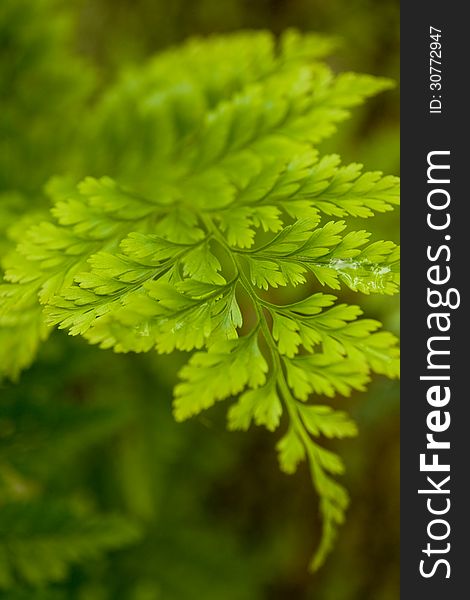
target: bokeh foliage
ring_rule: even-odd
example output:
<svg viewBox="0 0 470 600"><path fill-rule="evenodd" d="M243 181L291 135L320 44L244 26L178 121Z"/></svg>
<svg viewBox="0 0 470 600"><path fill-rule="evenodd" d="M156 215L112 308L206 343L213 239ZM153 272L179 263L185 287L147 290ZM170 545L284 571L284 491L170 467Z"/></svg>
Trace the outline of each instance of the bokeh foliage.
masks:
<svg viewBox="0 0 470 600"><path fill-rule="evenodd" d="M17 582L4 598L150 599L278 599L297 598L388 600L397 597L397 500L398 470L396 385L378 380L368 395L350 400L361 431L359 441L347 442L349 485L354 502L338 549L322 573L311 579L305 568L313 546L311 532L318 531L306 472L299 472L292 481L279 475L268 433L254 430L250 436L224 432L224 412L216 409L192 423L174 424L169 399L180 358L116 356L56 334L41 351L40 361L25 374L18 386L2 384L0 414L0 502L6 524L0 523L8 553L13 548L7 532L26 530L34 509L45 516L32 551L26 543L15 553L21 558L0 572L0 584L12 578ZM141 62L148 54L193 34L260 26L278 32L290 25L336 34L344 41L332 66L397 77L397 3L358 1L352 3L212 1L188 2L85 0L63 4L52 0L5 0L0 7L0 71L2 111L0 118L0 229L17 222L12 235L19 239L26 224L19 217L27 209L41 213L46 205L41 189L52 172L87 169L101 158L93 147L85 158L80 154L84 134L80 125L89 105L123 65ZM371 103L330 143L346 160L363 160L369 168L397 172L398 158L396 94L390 93ZM63 533L56 556L43 558L59 582L34 593L26 585L41 582L41 575L28 574L20 553L41 552L41 535L47 540L48 522ZM100 537L102 551L64 573L60 564L67 547L87 548L87 535ZM396 330L397 312L374 300L370 309L391 328ZM106 516L113 531L92 529L95 515ZM397 237L396 222L387 217L380 227L390 237ZM1 249L7 253L11 243L4 241ZM112 550L128 543L127 549Z"/></svg>

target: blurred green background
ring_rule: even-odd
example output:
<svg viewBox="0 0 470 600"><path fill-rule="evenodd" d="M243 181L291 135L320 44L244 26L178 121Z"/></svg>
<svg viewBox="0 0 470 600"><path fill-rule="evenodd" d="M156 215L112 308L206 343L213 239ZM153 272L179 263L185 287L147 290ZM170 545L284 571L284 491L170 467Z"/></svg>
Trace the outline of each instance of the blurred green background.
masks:
<svg viewBox="0 0 470 600"><path fill-rule="evenodd" d="M319 533L316 502L306 467L289 477L279 473L272 434L256 428L246 434L225 432L225 406L219 406L191 422L176 425L171 414L171 391L182 357L122 356L87 346L83 341L56 333L41 351L38 362L23 375L19 384L0 383L0 506L12 502L60 499L83 510L121 513L140 526L139 542L73 569L65 580L36 593L29 589L5 592L0 598L103 600L394 600L399 597L399 413L397 384L377 377L368 392L347 400L347 407L360 425L359 438L336 445L348 465L345 482L353 499L335 551L321 571L312 576L306 570ZM334 69L359 71L399 79L399 4L397 0L324 1L320 0L68 0L0 0L0 234L26 211L41 212L46 205L41 190L51 173L60 173L74 164L81 119L99 93L128 65L137 65L157 51L191 36L252 28L279 32L288 27L337 35L343 43L330 62ZM345 161L363 162L367 169L399 174L398 90L393 90L367 103L321 150L339 152ZM387 298L361 299L371 316L381 319L389 330L398 331L398 300ZM398 215L389 214L377 219L376 234L398 241ZM8 250L10 242L4 238L0 250ZM357 303L353 294L345 299Z"/></svg>

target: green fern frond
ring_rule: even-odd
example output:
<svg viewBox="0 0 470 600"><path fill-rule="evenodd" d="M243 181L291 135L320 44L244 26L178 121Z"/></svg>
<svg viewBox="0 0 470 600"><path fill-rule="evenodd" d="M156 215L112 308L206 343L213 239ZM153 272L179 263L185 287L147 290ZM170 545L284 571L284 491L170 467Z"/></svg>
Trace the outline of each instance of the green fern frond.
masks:
<svg viewBox="0 0 470 600"><path fill-rule="evenodd" d="M197 350L180 372L180 381L175 388L174 415L181 421L223 400L237 399L228 410L228 428L247 430L252 422L274 432L285 418L288 428L277 444L281 469L290 474L306 459L319 500L324 531L311 566L318 569L331 549L348 503L347 493L334 477L344 472L340 457L321 446L321 437L342 438L356 435L355 425L343 412L310 402L316 396L332 397L365 390L373 372L398 377L397 339L376 321L362 317L359 306L343 304L320 288L364 293L395 294L399 287L399 248L391 241L373 240L367 230L349 230L347 218L369 219L398 205L398 178L363 172L360 164L342 166L337 155L320 156L314 146L333 133L352 107L392 85L388 80L349 73L336 76L320 59L331 47L330 40L288 32L278 43L267 33L247 33L196 41L163 54L141 70L127 75L99 104L87 128L88 135L104 142L97 153L93 143L82 170L95 176L53 180L47 189L53 203L50 217L27 230L16 250L4 262L6 282L0 286L0 324L10 358L1 369L11 377L29 363L38 343L53 325L118 352ZM292 303L275 302L274 288L304 289L303 299ZM24 350L13 341L22 329L29 346Z"/></svg>

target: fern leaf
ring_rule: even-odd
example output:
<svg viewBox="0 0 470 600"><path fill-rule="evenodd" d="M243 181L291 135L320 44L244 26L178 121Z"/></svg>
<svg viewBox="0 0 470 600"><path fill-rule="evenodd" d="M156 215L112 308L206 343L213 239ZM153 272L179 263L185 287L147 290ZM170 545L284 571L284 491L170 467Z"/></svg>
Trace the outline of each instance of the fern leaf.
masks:
<svg viewBox="0 0 470 600"><path fill-rule="evenodd" d="M303 460L307 460L324 524L313 567L320 567L332 547L348 503L347 491L334 479L344 471L340 457L321 446L321 437L345 438L356 434L356 427L342 411L335 412L314 399L364 391L373 373L398 376L398 340L375 320L361 318L362 310L318 291L321 287L370 294L395 294L399 287L399 248L391 241L373 240L368 230L348 228L349 217L367 219L398 205L398 178L363 171L361 164L341 165L338 155L321 156L314 146L333 133L352 107L392 85L389 80L352 73L336 75L320 60L335 42L289 31L277 42L267 33L245 33L189 42L181 48L170 50L123 78L99 102L88 125L89 149L75 179L53 179L47 189L53 204L49 217L27 229L15 251L4 261L5 280L0 289L0 337L8 341L4 373L14 376L30 362L39 342L53 325L117 352L196 351L182 369L175 389L174 416L181 421L224 400L235 399L228 411L228 428L246 430L253 423L274 432L287 420L287 429L277 444L281 469L291 474ZM43 567L44 578L62 575L69 557L62 561L55 557ZM284 305L272 291L277 288L299 289L299 301ZM13 337L20 330L29 344L20 350ZM40 580L38 573L19 567L26 580ZM88 171L98 176L81 178ZM95 138L103 142L96 151Z"/></svg>

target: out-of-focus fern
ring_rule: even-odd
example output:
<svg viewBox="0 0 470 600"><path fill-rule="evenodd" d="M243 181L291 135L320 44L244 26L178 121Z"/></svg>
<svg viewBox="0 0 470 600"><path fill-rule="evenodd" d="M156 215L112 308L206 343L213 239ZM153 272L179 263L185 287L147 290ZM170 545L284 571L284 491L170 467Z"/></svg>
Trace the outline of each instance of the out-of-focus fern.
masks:
<svg viewBox="0 0 470 600"><path fill-rule="evenodd" d="M40 502L14 503L2 506L0 514L0 589L14 586L17 581L34 586L40 586L50 582L59 581L65 578L71 565L87 559L97 558L106 551L122 547L138 538L139 532L134 526L117 516L91 516L76 514L66 507L58 505L50 500Z"/></svg>
<svg viewBox="0 0 470 600"><path fill-rule="evenodd" d="M50 360L39 362L37 373L29 373L20 386L5 385L2 390L2 401L0 407L0 598L20 597L23 588L25 597L36 597L33 590L66 580L77 565L104 558L107 553L133 544L139 540L140 533L136 518L96 510L93 500L83 488L80 471L80 459L97 451L101 445L128 425L132 418L131 411L93 402L91 388L86 403L79 402L77 373L77 367L71 367L72 374L67 375L65 365L62 369L62 378L57 378L55 370L49 366ZM44 591L37 596L47 598L49 592ZM51 588L50 597L55 597Z"/></svg>
<svg viewBox="0 0 470 600"><path fill-rule="evenodd" d="M23 478L39 478L43 481L56 477L65 469L69 468L74 457L86 449L119 431L129 420L130 415L123 410L112 409L107 406L95 406L66 403L56 398L52 412L50 400L37 393L29 386L22 385L22 394L16 394L10 389L0 403L1 449L0 482L6 476L18 473ZM9 496L4 490L3 496Z"/></svg>
<svg viewBox="0 0 470 600"><path fill-rule="evenodd" d="M47 214L48 204L42 188L52 172L69 168L74 162L73 149L78 146L80 114L86 112L85 101L92 88L93 77L91 70L68 50L71 43L71 21L63 10L59 10L59 0L3 0L0 5L0 247L2 267L7 253L14 247L15 241L29 225ZM34 298L23 298L22 308L0 316L0 363L4 372L14 375L31 362L39 344L47 336L47 330L42 323L40 314L35 308L36 302ZM75 113L75 119L68 118Z"/></svg>
<svg viewBox="0 0 470 600"><path fill-rule="evenodd" d="M21 210L31 209L34 202L41 204L41 188L51 171L66 169L71 160L71 147L80 129L77 121L67 118L72 111L78 117L84 109L84 102L92 88L93 78L91 70L67 49L71 44L71 21L59 7L59 0L4 0L0 6L0 100L2 107L0 118L0 233L4 231L5 225L17 218ZM7 211L14 212L9 221L6 217ZM60 121L61 127L55 126Z"/></svg>
<svg viewBox="0 0 470 600"><path fill-rule="evenodd" d="M320 445L320 438L355 436L356 427L344 412L311 401L316 396L348 395L365 389L373 372L393 377L399 375L396 339L375 320L361 318L362 308L342 303L321 288L393 295L398 289L398 249L392 241L371 241L368 231L348 229L349 218L369 218L398 204L398 179L362 171L361 165L341 165L337 155L320 156L316 147L364 99L390 87L389 80L349 73L336 76L321 60L332 44L317 36L289 32L278 42L268 33L247 33L190 42L181 49L168 51L137 72L128 74L104 97L83 127L88 142L72 176L53 179L47 188L53 204L50 218L32 226L20 236L17 249L4 260L6 283L0 287L0 315L5 353L3 373L13 378L31 360L39 338L45 337L48 327L57 326L101 346L120 352L195 350L175 387L174 416L184 420L221 400L239 397L228 412L229 428L246 430L252 422L276 431L285 412L287 428L277 445L281 469L290 474L306 459L319 500L324 530L311 567L320 567L331 549L348 502L347 491L333 478L344 471L340 457ZM275 288L300 288L300 299L292 302L276 301Z"/></svg>

